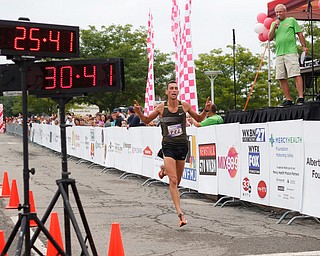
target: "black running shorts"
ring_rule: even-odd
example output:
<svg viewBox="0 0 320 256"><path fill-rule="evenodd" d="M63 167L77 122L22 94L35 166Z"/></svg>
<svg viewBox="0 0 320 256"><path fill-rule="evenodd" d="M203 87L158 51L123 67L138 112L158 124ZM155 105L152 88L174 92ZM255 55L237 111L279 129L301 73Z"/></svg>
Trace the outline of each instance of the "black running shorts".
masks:
<svg viewBox="0 0 320 256"><path fill-rule="evenodd" d="M162 146L162 150L164 157L170 157L176 160L186 160L186 157L188 153L188 144L177 144L173 145L171 144L163 143Z"/></svg>

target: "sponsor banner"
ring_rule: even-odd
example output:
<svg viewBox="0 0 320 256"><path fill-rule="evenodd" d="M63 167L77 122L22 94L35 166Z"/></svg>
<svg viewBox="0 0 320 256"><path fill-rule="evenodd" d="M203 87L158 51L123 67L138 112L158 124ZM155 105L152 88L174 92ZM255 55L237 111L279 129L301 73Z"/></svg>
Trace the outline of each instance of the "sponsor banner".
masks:
<svg viewBox="0 0 320 256"><path fill-rule="evenodd" d="M71 144L71 140L73 128L72 126L68 126L70 127L66 127L66 146L67 154L73 156L74 156Z"/></svg>
<svg viewBox="0 0 320 256"><path fill-rule="evenodd" d="M103 165L104 163L103 153L104 135L104 131L102 127L95 127L94 131L95 131L94 151L94 155L93 162L99 164L99 165Z"/></svg>
<svg viewBox="0 0 320 256"><path fill-rule="evenodd" d="M199 181L198 192L208 194L217 195L218 193L217 156L216 150L217 144L216 135L216 131L215 126L207 126L205 127L199 127L197 131L197 137L199 157L199 164L198 162L199 170Z"/></svg>
<svg viewBox="0 0 320 256"><path fill-rule="evenodd" d="M180 186L187 188L193 189L194 190L198 190L199 175L198 174L198 164L199 160L198 157L197 138L196 140L197 133L197 129L199 128L193 127L187 127L187 132L189 144L189 151L187 155L186 160L185 167L183 172L181 181Z"/></svg>
<svg viewBox="0 0 320 256"><path fill-rule="evenodd" d="M117 127L116 128L112 127L107 127L109 128L105 129L104 135L105 137L104 141L106 144L106 154L104 154L105 158L105 163L106 167L113 168L115 168L115 138L114 136L115 130Z"/></svg>
<svg viewBox="0 0 320 256"><path fill-rule="evenodd" d="M216 126L217 148L216 146L217 153L218 175L218 190L219 194L233 197L240 198L240 186L241 182L240 179L241 175L240 162L239 154L241 149L240 142L239 130L240 128L238 123L219 125Z"/></svg>
<svg viewBox="0 0 320 256"><path fill-rule="evenodd" d="M240 132L241 154L239 155L241 167L240 165L241 172L240 199L242 200L269 206L269 143L268 126L265 122L260 124L240 124Z"/></svg>
<svg viewBox="0 0 320 256"><path fill-rule="evenodd" d="M42 136L43 128L45 128L45 126L43 125L38 124L34 123L32 124L34 131L34 133L32 133L32 141L40 145L44 145L44 143L42 141Z"/></svg>
<svg viewBox="0 0 320 256"><path fill-rule="evenodd" d="M49 143L48 147L52 150L59 152L61 151L61 147L60 130L60 126L56 125L47 125L47 129L49 130Z"/></svg>
<svg viewBox="0 0 320 256"><path fill-rule="evenodd" d="M154 132L154 146L155 150L154 155L154 165L155 165L153 174L152 178L160 180L159 176L158 178L158 173L160 170L162 165L164 165L164 163L163 158L157 156L160 149L161 151L162 145L161 146L162 139L161 128L159 127L155 127ZM168 176L165 176L161 181L166 182L164 183L169 183L169 181Z"/></svg>
<svg viewBox="0 0 320 256"><path fill-rule="evenodd" d="M132 171L132 165L131 167L132 159L132 129L122 128L122 135L121 135L123 139L122 140L122 156L123 166L122 170L126 172L131 173Z"/></svg>
<svg viewBox="0 0 320 256"><path fill-rule="evenodd" d="M84 159L88 161L92 161L91 152L90 154L91 140L91 133L92 127L86 126L87 127L82 127L81 143L80 143L82 146L80 150L80 154L82 157Z"/></svg>
<svg viewBox="0 0 320 256"><path fill-rule="evenodd" d="M305 170L304 175L304 181L302 201L302 213L311 216L320 217L320 200L318 196L320 192L320 138L319 134L320 128L320 121L303 121L303 134L305 149L304 166Z"/></svg>
<svg viewBox="0 0 320 256"><path fill-rule="evenodd" d="M297 211L301 211L302 190L304 170L304 160L303 135L302 120L295 120L291 121L272 122L268 123L269 129L270 164L270 206L278 207Z"/></svg>
<svg viewBox="0 0 320 256"><path fill-rule="evenodd" d="M154 131L155 127L151 127L145 126L146 127L141 127L142 137L142 153L143 159L142 174L143 176L152 178L153 176L154 171L155 167L155 154L157 153L155 148L154 147Z"/></svg>
<svg viewBox="0 0 320 256"><path fill-rule="evenodd" d="M123 157L122 153L123 149L122 147L123 143L122 131L127 128L114 126L114 127L111 128L114 129L114 148L115 162L114 167L119 170L122 170L123 168Z"/></svg>
<svg viewBox="0 0 320 256"><path fill-rule="evenodd" d="M85 159L84 157L85 151L84 153L85 143L85 135L87 130L83 128L86 128L78 125L75 130L75 144L76 150L78 153L77 157L84 159Z"/></svg>
<svg viewBox="0 0 320 256"><path fill-rule="evenodd" d="M132 145L132 157L131 168L131 172L135 174L142 175L143 165L143 157L142 150L143 152L142 145L142 129L139 127L134 127L129 129L131 133Z"/></svg>

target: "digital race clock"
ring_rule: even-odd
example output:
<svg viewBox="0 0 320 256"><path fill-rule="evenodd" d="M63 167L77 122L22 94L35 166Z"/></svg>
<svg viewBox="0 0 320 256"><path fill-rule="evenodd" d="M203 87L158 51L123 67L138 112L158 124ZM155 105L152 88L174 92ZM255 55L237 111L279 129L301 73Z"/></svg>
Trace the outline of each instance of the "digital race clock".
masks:
<svg viewBox="0 0 320 256"><path fill-rule="evenodd" d="M79 27L49 24L46 24L17 21L10 21L0 20L0 55L13 56L25 56L48 57L58 57L62 58L73 57L79 57Z"/></svg>
<svg viewBox="0 0 320 256"><path fill-rule="evenodd" d="M27 72L27 89L29 93L41 97L69 97L83 95L87 95L88 93L103 92L115 92L124 90L124 64L122 58L111 58L109 59L85 60L59 61L53 62L41 62L30 65ZM21 84L20 73L17 65L2 65L0 68L0 91L17 91L21 90Z"/></svg>

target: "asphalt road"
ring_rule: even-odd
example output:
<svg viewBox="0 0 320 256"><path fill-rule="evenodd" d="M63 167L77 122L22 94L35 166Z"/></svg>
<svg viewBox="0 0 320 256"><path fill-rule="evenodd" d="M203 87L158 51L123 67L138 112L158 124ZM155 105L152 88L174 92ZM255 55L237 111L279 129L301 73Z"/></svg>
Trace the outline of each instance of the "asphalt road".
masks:
<svg viewBox="0 0 320 256"><path fill-rule="evenodd" d="M129 177L125 179L120 179L121 171L110 171L106 173L101 173L102 167L88 168L88 163L78 164L76 159L68 161L68 170L75 181L95 245L99 255L107 255L109 244L111 223L120 223L121 236L125 253L129 256L180 256L251 255L281 253L285 255L294 255L289 253L302 252L298 255L319 255L320 247L320 224L312 220L296 220L291 225L287 225L287 219L280 224L276 223L285 210L268 208L249 204L232 205L221 207L215 207L216 198L202 195L184 195L180 203L188 221L186 226L178 228L178 220L169 193L168 186L160 183L149 186L141 186L146 179L142 177ZM29 169L35 168L35 175L31 175L29 181L31 190L33 191L37 216L41 219L58 188L56 181L61 178L61 158L48 149L29 143ZM3 172L8 171L10 181L17 179L20 202L23 203L23 161L22 138L12 136L5 134L0 134L0 178L2 183ZM12 219L16 219L19 211L5 209L9 199L0 199L0 229L4 230L6 239L12 231L13 225ZM72 192L70 192L70 202L77 219L83 238L85 233ZM64 230L63 202L59 199L53 210L59 214L60 226ZM72 232L72 249L73 255L80 255L81 248L73 230ZM46 240L42 234L40 239L46 249ZM15 246L11 245L10 252L14 252ZM44 225L49 229L49 219Z"/></svg>

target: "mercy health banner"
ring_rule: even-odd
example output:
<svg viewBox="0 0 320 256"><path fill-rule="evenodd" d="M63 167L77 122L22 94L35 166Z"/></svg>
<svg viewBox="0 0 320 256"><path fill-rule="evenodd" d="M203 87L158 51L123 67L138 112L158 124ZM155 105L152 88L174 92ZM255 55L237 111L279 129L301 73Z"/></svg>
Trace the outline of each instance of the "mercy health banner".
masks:
<svg viewBox="0 0 320 256"><path fill-rule="evenodd" d="M302 213L320 218L320 201L319 197L320 191L320 138L319 134L320 128L320 121L304 121L303 126L303 134L305 150L304 159L305 170L304 175L304 179L302 205Z"/></svg>
<svg viewBox="0 0 320 256"><path fill-rule="evenodd" d="M240 142L239 130L240 128L238 123L232 124L216 125L217 146L218 168L218 188L219 194L233 197L240 198L240 171L239 154L241 149Z"/></svg>
<svg viewBox="0 0 320 256"><path fill-rule="evenodd" d="M218 183L217 160L217 156L216 149L217 145L216 132L215 126L205 126L207 127L202 127L197 130L197 140L199 156L199 181L198 192L207 194L218 195Z"/></svg>
<svg viewBox="0 0 320 256"><path fill-rule="evenodd" d="M242 200L269 206L269 158L268 125L265 123L257 124L240 124L241 153L239 157L241 166L241 192L240 199Z"/></svg>
<svg viewBox="0 0 320 256"><path fill-rule="evenodd" d="M269 129L270 157L270 206L278 207L297 211L301 211L302 199L302 192L304 167L303 131L302 120L295 120L291 121L273 122L268 123Z"/></svg>

